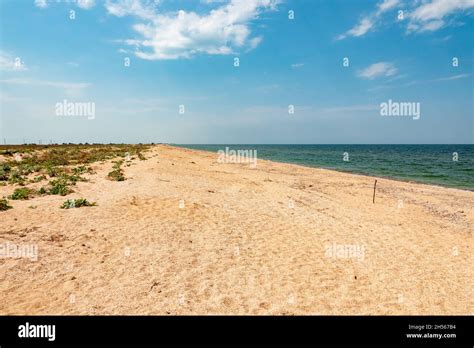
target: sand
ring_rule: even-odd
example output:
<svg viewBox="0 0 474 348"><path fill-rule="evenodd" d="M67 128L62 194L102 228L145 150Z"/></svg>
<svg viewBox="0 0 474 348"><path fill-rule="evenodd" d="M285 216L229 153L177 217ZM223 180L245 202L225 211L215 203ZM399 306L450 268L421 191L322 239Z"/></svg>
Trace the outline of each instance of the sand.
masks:
<svg viewBox="0 0 474 348"><path fill-rule="evenodd" d="M157 145L148 152L146 161L134 160L130 167L123 166L127 181L116 182L105 179L113 163L94 164L97 173L90 176L91 182L80 182L68 196L44 196L25 201L9 201L14 208L0 214L0 243L38 246L38 261L22 258L0 258L0 314L304 314L309 315L358 314L473 314L473 254L474 192L378 178L376 202L372 203L374 178L338 172L259 160L256 169L246 164L217 163L217 154L162 145ZM97 202L97 206L65 210L59 208L66 198L81 198ZM11 194L13 186L0 187L0 196Z"/></svg>

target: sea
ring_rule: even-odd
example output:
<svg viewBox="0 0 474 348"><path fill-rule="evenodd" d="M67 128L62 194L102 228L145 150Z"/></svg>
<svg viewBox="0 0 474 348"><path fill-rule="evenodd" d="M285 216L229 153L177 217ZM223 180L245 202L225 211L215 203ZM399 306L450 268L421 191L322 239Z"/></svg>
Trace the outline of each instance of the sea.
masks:
<svg viewBox="0 0 474 348"><path fill-rule="evenodd" d="M264 159L278 162L291 163L309 167L325 168L340 171L423 183L468 190L474 190L474 144L456 145L335 145L287 145L217 144L208 145L196 144L178 144L183 147L214 152L221 150L225 151L227 146L230 150L257 150L257 159Z"/></svg>

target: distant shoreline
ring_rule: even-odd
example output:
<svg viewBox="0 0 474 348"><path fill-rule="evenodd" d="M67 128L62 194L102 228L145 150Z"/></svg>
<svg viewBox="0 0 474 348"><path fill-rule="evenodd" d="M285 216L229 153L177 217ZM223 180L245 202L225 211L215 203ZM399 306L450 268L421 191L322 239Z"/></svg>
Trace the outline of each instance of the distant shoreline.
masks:
<svg viewBox="0 0 474 348"><path fill-rule="evenodd" d="M317 168L339 172L343 173L352 174L384 179L395 180L401 182L413 183L460 190L474 192L474 187L461 187L447 183L424 181L423 179L409 178L402 178L395 175L374 173L353 169L336 168L322 165L313 165L310 163L304 163L288 160L270 158L266 156L262 156L261 159L278 163L284 163L296 165L309 168ZM325 147L340 146L465 146L472 147L474 152L474 144L170 144L168 145L200 151L213 152L217 150L207 149L204 147L232 147L237 148L240 146L245 148L252 147L293 146L300 146L304 147L317 146Z"/></svg>

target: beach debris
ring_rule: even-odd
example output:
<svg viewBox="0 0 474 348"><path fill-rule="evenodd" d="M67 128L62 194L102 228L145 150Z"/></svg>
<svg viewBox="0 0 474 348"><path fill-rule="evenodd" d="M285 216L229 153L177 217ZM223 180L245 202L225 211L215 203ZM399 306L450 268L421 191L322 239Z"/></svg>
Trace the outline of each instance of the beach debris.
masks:
<svg viewBox="0 0 474 348"><path fill-rule="evenodd" d="M376 178L374 184L373 199L373 203L375 203L375 196L376 188L377 180Z"/></svg>
<svg viewBox="0 0 474 348"><path fill-rule="evenodd" d="M159 285L159 282L158 281L154 281L152 285L151 286L149 291L152 291L154 287Z"/></svg>

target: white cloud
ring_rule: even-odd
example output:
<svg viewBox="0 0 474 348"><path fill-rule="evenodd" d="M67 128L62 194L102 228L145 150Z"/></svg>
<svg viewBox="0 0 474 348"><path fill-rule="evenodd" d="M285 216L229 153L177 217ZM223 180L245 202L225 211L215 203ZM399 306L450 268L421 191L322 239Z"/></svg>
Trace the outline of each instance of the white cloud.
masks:
<svg viewBox="0 0 474 348"><path fill-rule="evenodd" d="M95 0L77 0L77 6L84 9L89 9L95 6Z"/></svg>
<svg viewBox="0 0 474 348"><path fill-rule="evenodd" d="M118 17L123 17L129 15L137 16L142 19L153 20L157 15L155 8L159 1L152 1L130 0L119 0L114 2L111 0L107 0L105 4L106 9L109 13Z"/></svg>
<svg viewBox="0 0 474 348"><path fill-rule="evenodd" d="M20 57L14 57L11 55L4 52L0 52L0 71L21 71L28 70L26 66L22 61Z"/></svg>
<svg viewBox="0 0 474 348"><path fill-rule="evenodd" d="M377 4L377 10L369 15L364 17L352 28L343 34L339 35L336 39L341 40L347 37L359 37L364 35L368 32L375 26L377 22L379 17L385 12L395 7L399 4L399 0L384 0Z"/></svg>
<svg viewBox="0 0 474 348"><path fill-rule="evenodd" d="M74 2L79 8L86 9L90 9L95 6L95 0L35 0L35 2L34 3L36 7L43 9L47 8L49 6L48 1L51 3L69 3Z"/></svg>
<svg viewBox="0 0 474 348"><path fill-rule="evenodd" d="M48 5L46 1L47 0L35 0L35 6L41 8L46 8Z"/></svg>
<svg viewBox="0 0 474 348"><path fill-rule="evenodd" d="M182 10L171 13L157 13L155 3L150 1L128 0L112 1L108 0L105 5L108 12L113 15L120 17L130 15L140 18L142 22L134 25L133 29L139 34L139 38L126 40L122 42L136 47L136 55L141 58L151 60L189 58L197 54L232 54L237 49L254 49L262 40L261 36L253 37L251 32L250 23L264 11L275 10L279 0L233 0L216 8L205 14L199 14Z"/></svg>
<svg viewBox="0 0 474 348"><path fill-rule="evenodd" d="M344 34L342 34L337 38L339 39L343 39L349 36L357 37L361 36L365 34L372 28L374 24L371 19L367 18L363 18L356 26L349 30Z"/></svg>
<svg viewBox="0 0 474 348"><path fill-rule="evenodd" d="M394 76L397 71L397 70L393 64L388 62L379 62L374 64L373 64L364 69L360 71L359 70L358 76L365 79L369 79L371 80L380 77Z"/></svg>
<svg viewBox="0 0 474 348"><path fill-rule="evenodd" d="M366 105L359 105L339 106L326 108L322 109L322 112L329 113L333 113L333 112L337 113L344 112L355 112L370 111L379 109L379 105L368 104L364 104Z"/></svg>
<svg viewBox="0 0 474 348"><path fill-rule="evenodd" d="M91 85L88 83L79 83L59 82L43 80L36 80L28 79L14 78L12 79L8 79L0 80L0 83L9 84L29 86L51 87L61 89L68 95L73 96L79 95L83 90Z"/></svg>
<svg viewBox="0 0 474 348"><path fill-rule="evenodd" d="M417 1L409 2L404 10L405 14L408 19L407 28L407 33L415 32L436 31L452 23L446 20L451 15L474 8L474 0L423 0ZM399 6L401 0L383 0L376 5L376 9L370 14L365 16L351 29L337 37L338 41L347 37L359 37L364 35L377 26L382 19L382 14Z"/></svg>
<svg viewBox="0 0 474 348"><path fill-rule="evenodd" d="M459 74L457 75L453 75L448 77L438 78L430 81L436 82L443 81L447 81L456 80L464 78L471 76L471 74Z"/></svg>
<svg viewBox="0 0 474 348"><path fill-rule="evenodd" d="M435 31L447 25L445 18L452 15L460 11L464 11L474 7L474 0L434 0L423 3L412 11L410 15L410 22L408 25L408 32L412 32Z"/></svg>
<svg viewBox="0 0 474 348"><path fill-rule="evenodd" d="M378 4L377 7L378 9L377 14L380 14L384 12L393 8L399 4L399 0L384 0L384 1Z"/></svg>

